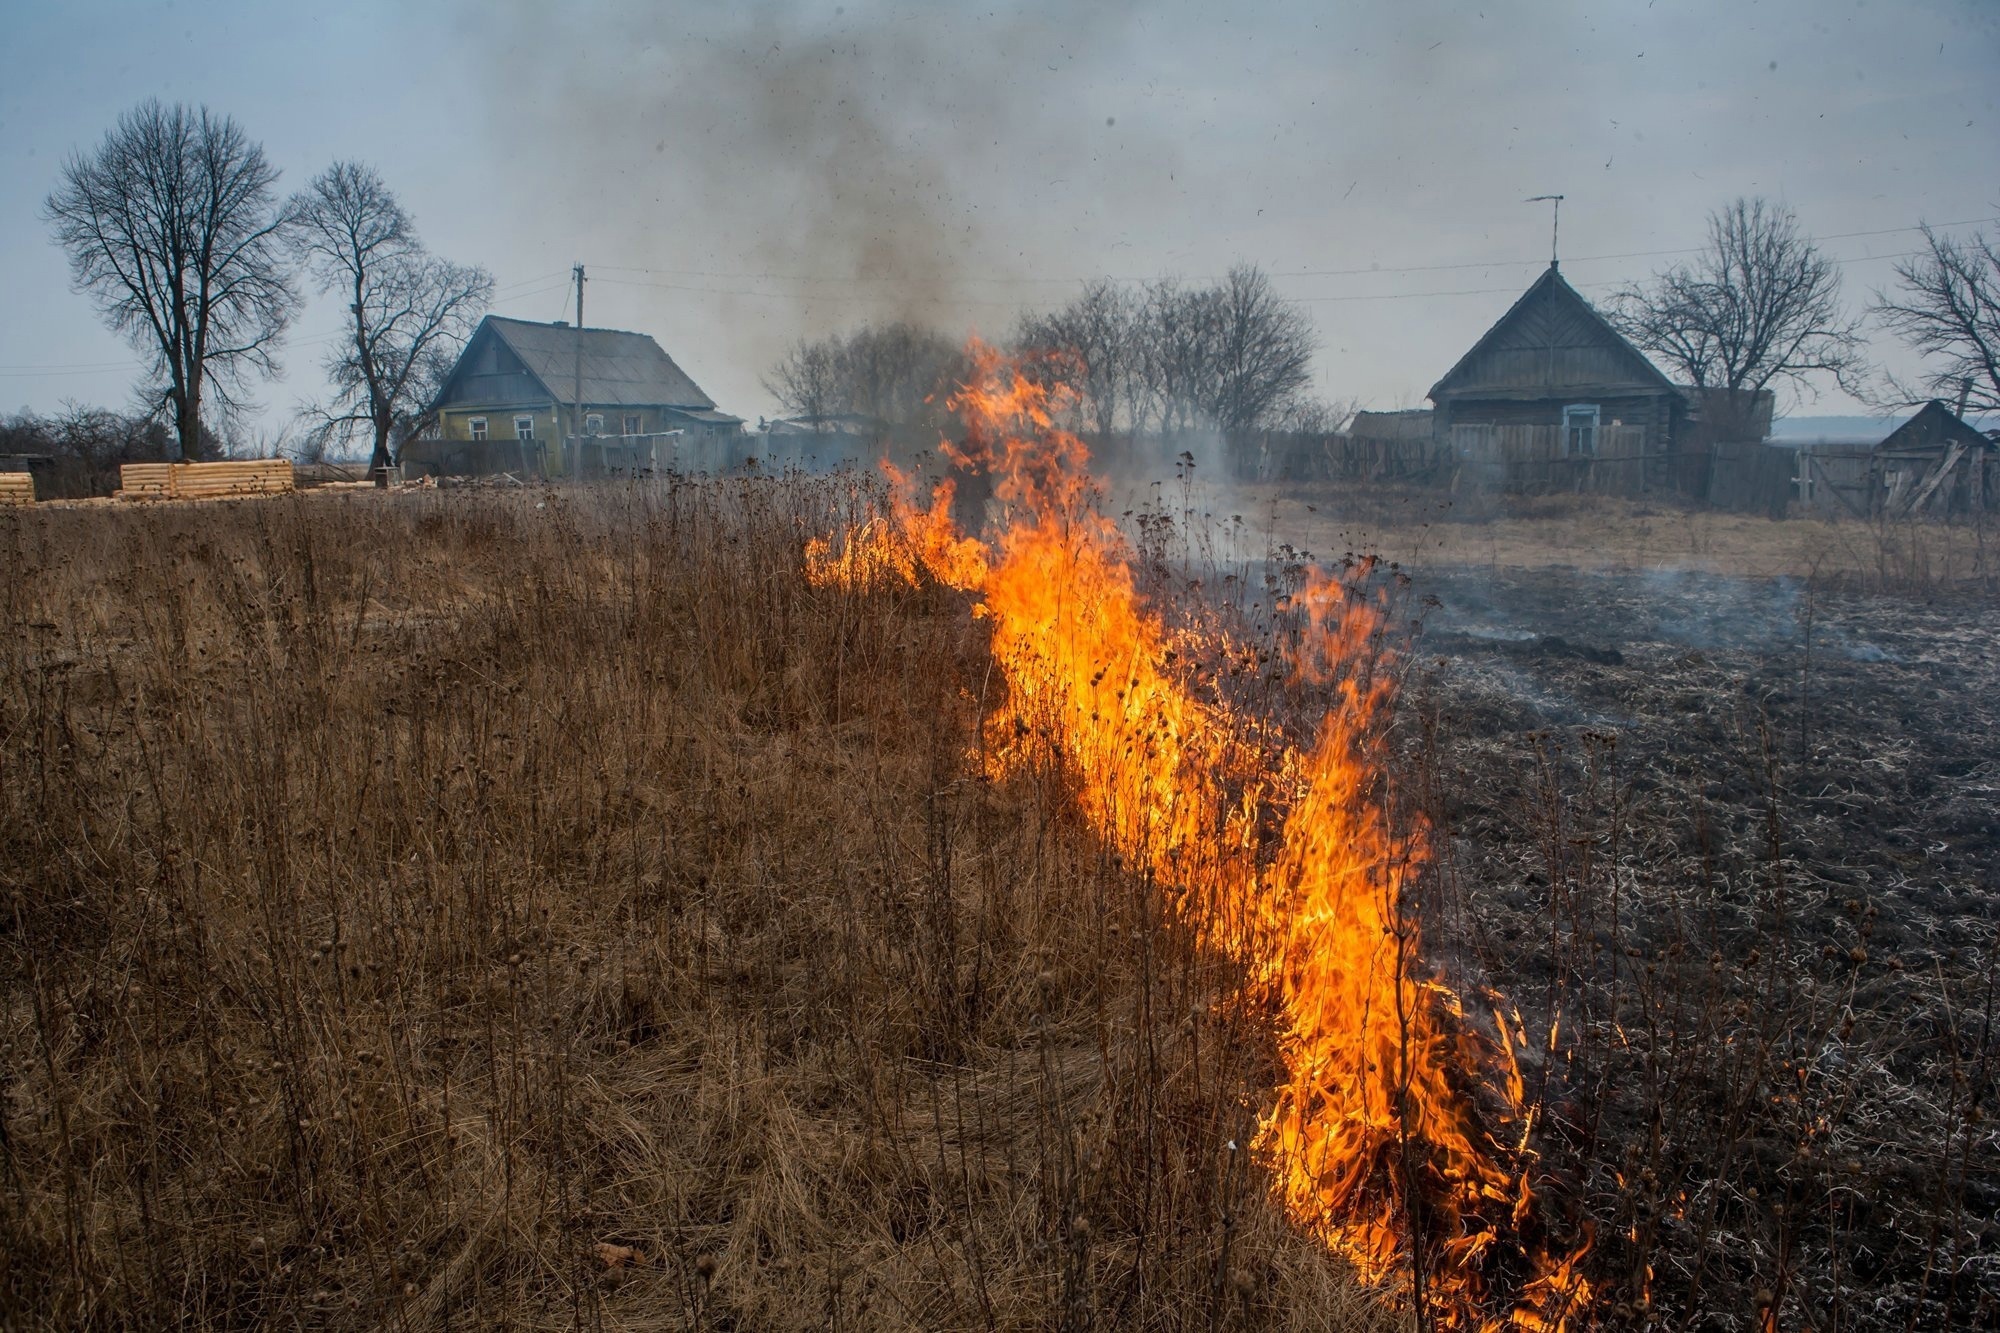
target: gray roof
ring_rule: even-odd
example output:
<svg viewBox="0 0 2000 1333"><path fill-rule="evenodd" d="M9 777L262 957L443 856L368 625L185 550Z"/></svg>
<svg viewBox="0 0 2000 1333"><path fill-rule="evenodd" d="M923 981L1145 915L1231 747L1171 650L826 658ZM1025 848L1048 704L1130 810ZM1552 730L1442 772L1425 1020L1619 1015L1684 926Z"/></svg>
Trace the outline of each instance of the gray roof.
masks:
<svg viewBox="0 0 2000 1333"><path fill-rule="evenodd" d="M686 408L669 408L677 415L703 423L719 425L739 425L743 423L743 418L714 409Z"/></svg>
<svg viewBox="0 0 2000 1333"><path fill-rule="evenodd" d="M1628 371L1635 376L1635 382L1642 382L1656 390L1674 391L1678 388L1564 279L1553 261L1541 275L1432 388L1428 396L1435 402L1454 388L1453 381L1471 372L1483 352L1498 345L1514 323L1523 319L1535 306L1547 303L1578 315L1587 333L1594 334L1598 345L1620 350L1628 361Z"/></svg>
<svg viewBox="0 0 2000 1333"><path fill-rule="evenodd" d="M514 352L554 398L566 401L579 396L585 404L595 406L668 406L693 409L713 409L715 405L649 335L626 331L548 324L489 316L482 322ZM576 391L578 340L581 344L581 394Z"/></svg>

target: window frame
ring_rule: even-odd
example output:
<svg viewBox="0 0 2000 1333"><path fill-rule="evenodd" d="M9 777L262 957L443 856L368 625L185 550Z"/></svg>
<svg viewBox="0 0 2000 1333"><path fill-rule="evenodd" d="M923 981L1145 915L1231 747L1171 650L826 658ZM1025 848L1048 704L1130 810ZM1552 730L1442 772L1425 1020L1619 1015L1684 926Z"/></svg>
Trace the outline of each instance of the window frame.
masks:
<svg viewBox="0 0 2000 1333"><path fill-rule="evenodd" d="M534 425L535 419L533 414L516 414L513 418L516 442L526 443L535 441ZM527 424L524 432L523 423Z"/></svg>
<svg viewBox="0 0 2000 1333"><path fill-rule="evenodd" d="M584 435L589 436L602 436L605 432L605 416L601 413L586 413L584 419Z"/></svg>
<svg viewBox="0 0 2000 1333"><path fill-rule="evenodd" d="M474 441L483 442L489 439L489 419L484 415L467 417L466 421L468 433L468 438Z"/></svg>
<svg viewBox="0 0 2000 1333"><path fill-rule="evenodd" d="M641 414L625 414L621 423L624 428L622 434L628 437L637 436L643 434L643 418Z"/></svg>
<svg viewBox="0 0 2000 1333"><path fill-rule="evenodd" d="M1564 405L1561 424L1562 428L1563 456L1575 458L1594 458L1598 456L1602 427L1602 406L1593 402ZM1588 423L1584 447L1577 447L1577 433L1580 428L1576 423L1587 419Z"/></svg>

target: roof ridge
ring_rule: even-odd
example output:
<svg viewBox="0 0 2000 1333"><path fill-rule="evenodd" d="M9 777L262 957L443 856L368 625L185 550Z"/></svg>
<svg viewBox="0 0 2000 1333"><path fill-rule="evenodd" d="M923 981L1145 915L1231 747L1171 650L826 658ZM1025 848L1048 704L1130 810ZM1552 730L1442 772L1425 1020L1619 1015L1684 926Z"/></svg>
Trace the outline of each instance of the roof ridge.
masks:
<svg viewBox="0 0 2000 1333"><path fill-rule="evenodd" d="M561 329L592 333L611 333L648 339L657 342L651 334L636 330L618 329L605 326L575 326L566 321L532 321L516 317L488 314L482 319L498 323L506 323L551 330Z"/></svg>
<svg viewBox="0 0 2000 1333"><path fill-rule="evenodd" d="M1669 389L1679 388L1646 355L1619 332L1590 301L1563 277L1556 262L1552 260L1549 266L1536 278L1432 387L1427 397L1436 402L1436 392L1469 364L1530 299L1546 287L1555 286L1569 296L1597 324L1642 363L1660 384Z"/></svg>

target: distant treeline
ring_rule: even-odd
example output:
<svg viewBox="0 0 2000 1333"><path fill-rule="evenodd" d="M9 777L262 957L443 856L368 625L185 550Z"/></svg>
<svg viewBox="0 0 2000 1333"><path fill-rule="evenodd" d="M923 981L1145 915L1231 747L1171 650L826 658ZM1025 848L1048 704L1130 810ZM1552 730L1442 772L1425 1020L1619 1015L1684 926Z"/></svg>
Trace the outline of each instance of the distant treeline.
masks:
<svg viewBox="0 0 2000 1333"><path fill-rule="evenodd" d="M1304 310L1278 296L1266 274L1253 265L1238 264L1218 283L1197 286L1169 277L1135 287L1100 278L1055 311L1026 317L1008 344L1031 376L1065 384L1071 391L1070 427L1101 435L1207 431L1229 436L1260 428L1320 432L1337 429L1351 413L1315 398L1309 391L1316 337ZM865 417L892 426L941 426L948 415L944 401L964 373L961 343L937 330L900 322L796 343L764 377L765 387L793 417L810 424Z"/></svg>
<svg viewBox="0 0 2000 1333"><path fill-rule="evenodd" d="M36 477L37 494L44 498L108 494L116 488L119 465L129 462L164 461L180 457L171 429L160 418L70 404L55 414L41 415L25 411L0 418L0 454L16 467L25 465Z"/></svg>

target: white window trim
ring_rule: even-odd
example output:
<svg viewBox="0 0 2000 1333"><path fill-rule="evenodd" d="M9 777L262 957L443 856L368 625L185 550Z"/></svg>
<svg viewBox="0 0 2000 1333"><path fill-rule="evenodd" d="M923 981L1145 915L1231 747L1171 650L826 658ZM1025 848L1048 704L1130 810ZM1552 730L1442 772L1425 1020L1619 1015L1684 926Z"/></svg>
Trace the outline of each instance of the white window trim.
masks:
<svg viewBox="0 0 2000 1333"><path fill-rule="evenodd" d="M1581 403L1566 405L1563 410L1562 423L1562 440L1564 457L1596 457L1601 436L1601 406L1597 404ZM1589 448L1581 451L1572 448L1572 418L1587 415L1590 423Z"/></svg>
<svg viewBox="0 0 2000 1333"><path fill-rule="evenodd" d="M534 438L534 418L532 414L519 414L514 417L515 439L520 442L532 442ZM526 423L526 432L523 431L523 423Z"/></svg>
<svg viewBox="0 0 2000 1333"><path fill-rule="evenodd" d="M585 435L598 436L603 435L605 418L602 413L587 413L584 419L584 431Z"/></svg>
<svg viewBox="0 0 2000 1333"><path fill-rule="evenodd" d="M479 441L487 440L489 427L488 418L484 416L467 417L467 426L469 438Z"/></svg>

